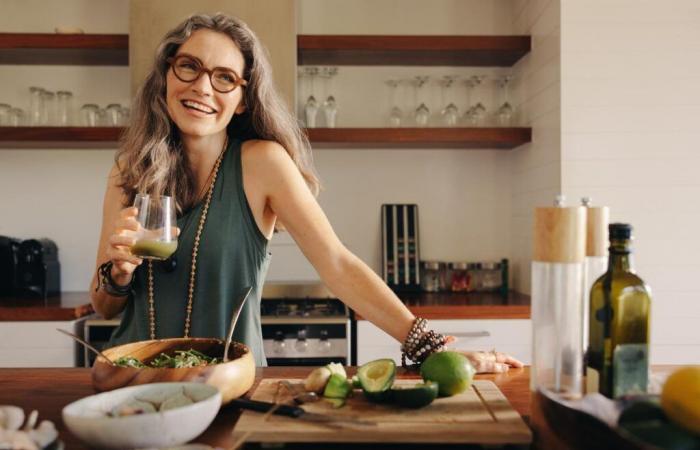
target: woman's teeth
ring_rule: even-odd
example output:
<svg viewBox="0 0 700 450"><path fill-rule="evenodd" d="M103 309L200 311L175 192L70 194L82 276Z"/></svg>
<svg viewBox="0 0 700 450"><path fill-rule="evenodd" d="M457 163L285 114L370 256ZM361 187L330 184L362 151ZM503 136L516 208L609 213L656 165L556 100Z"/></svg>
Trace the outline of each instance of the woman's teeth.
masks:
<svg viewBox="0 0 700 450"><path fill-rule="evenodd" d="M186 101L182 101L182 103L185 107L197 110L208 114L212 114L216 112L215 110L209 107L196 102L185 100Z"/></svg>

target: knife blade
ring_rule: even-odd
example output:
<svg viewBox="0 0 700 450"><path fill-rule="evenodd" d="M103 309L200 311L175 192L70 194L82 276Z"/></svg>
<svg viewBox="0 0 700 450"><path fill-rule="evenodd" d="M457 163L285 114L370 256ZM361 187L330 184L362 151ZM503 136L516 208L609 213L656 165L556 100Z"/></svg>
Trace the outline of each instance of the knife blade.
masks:
<svg viewBox="0 0 700 450"><path fill-rule="evenodd" d="M233 399L231 404L239 408L265 413L274 407L278 407L272 414L329 425L331 426L347 424L361 426L377 426L376 422L367 421L351 417L341 416L335 416L317 413L308 412L301 407L247 399L243 398Z"/></svg>

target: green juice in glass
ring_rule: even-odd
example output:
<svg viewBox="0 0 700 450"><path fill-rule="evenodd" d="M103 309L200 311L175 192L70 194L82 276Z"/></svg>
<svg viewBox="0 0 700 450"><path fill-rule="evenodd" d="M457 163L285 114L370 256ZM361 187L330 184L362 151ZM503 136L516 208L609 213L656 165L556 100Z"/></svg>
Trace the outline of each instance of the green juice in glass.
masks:
<svg viewBox="0 0 700 450"><path fill-rule="evenodd" d="M131 253L136 256L148 259L153 259L164 260L171 256L177 250L177 241L168 241L170 242L148 239L140 239L135 242L131 249Z"/></svg>

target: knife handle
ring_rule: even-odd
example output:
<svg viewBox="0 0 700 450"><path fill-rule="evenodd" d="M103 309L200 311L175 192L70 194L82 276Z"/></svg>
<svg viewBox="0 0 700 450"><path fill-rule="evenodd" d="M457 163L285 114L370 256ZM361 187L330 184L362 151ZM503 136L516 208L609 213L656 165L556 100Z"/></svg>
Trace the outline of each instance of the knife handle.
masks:
<svg viewBox="0 0 700 450"><path fill-rule="evenodd" d="M231 404L239 408L261 412L267 412L277 405L277 409L273 413L273 414L286 416L296 418L304 414L305 410L300 407L281 404L279 405L274 403L261 401L252 400L244 398L233 399Z"/></svg>

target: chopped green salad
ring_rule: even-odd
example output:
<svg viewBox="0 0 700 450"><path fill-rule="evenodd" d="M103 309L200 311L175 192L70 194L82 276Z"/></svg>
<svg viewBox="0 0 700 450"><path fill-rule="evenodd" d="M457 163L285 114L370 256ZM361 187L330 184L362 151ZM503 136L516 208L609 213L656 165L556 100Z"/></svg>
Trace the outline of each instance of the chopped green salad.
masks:
<svg viewBox="0 0 700 450"><path fill-rule="evenodd" d="M220 361L216 358L210 357L193 349L188 350L181 350L175 351L175 357L162 353L152 360L149 364L145 364L137 358L131 357L122 357L114 361L116 365L124 367L145 368L187 368L218 364Z"/></svg>

